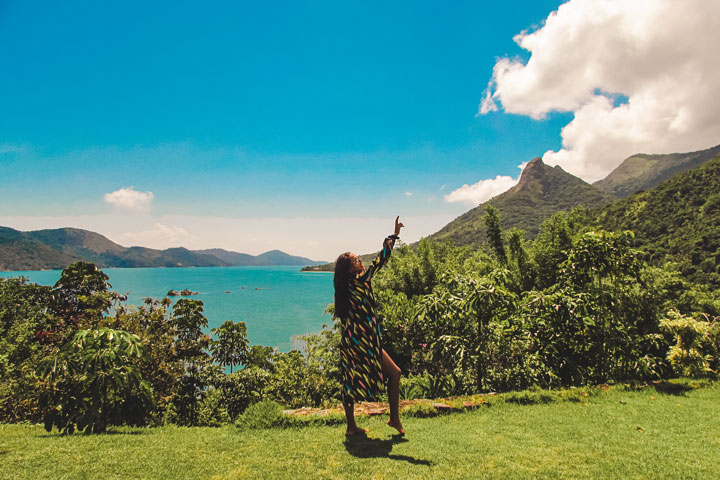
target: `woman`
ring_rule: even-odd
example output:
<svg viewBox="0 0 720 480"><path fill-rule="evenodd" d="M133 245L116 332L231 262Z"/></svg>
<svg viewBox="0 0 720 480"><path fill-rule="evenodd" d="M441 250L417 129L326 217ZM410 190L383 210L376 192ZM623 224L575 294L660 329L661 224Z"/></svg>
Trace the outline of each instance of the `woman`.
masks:
<svg viewBox="0 0 720 480"><path fill-rule="evenodd" d="M346 436L368 431L356 425L354 415L354 402L359 401L378 401L378 394L384 390L384 379L388 378L388 396L390 407L390 418L387 424L396 429L402 435L406 434L399 419L399 392L400 370L382 347L380 328L371 282L373 276L389 259L395 240L399 238L400 229L404 227L397 216L395 223L395 232L384 240L383 248L371 265L366 270L360 257L350 251L340 255L336 262L334 279L335 295L335 316L340 318L342 327L341 348L341 366L343 374L342 396L347 422Z"/></svg>

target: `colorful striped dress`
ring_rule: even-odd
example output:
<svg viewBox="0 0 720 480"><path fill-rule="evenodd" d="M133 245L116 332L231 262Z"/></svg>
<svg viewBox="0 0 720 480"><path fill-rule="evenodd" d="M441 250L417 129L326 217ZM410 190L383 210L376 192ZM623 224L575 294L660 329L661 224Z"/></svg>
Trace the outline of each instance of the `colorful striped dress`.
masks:
<svg viewBox="0 0 720 480"><path fill-rule="evenodd" d="M373 275L388 262L396 236L388 236L384 241L382 250L362 275L349 282L349 301L348 316L341 319L342 332L341 341L341 367L343 374L342 400L344 405L350 405L358 401L377 401L378 394L385 390L384 379L382 372L382 339L371 282Z"/></svg>

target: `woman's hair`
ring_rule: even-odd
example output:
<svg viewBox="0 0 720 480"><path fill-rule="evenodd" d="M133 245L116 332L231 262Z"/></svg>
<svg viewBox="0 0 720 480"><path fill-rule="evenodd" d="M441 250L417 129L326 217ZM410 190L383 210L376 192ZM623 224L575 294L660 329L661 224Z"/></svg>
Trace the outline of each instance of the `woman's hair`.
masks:
<svg viewBox="0 0 720 480"><path fill-rule="evenodd" d="M337 258L334 272L335 304L335 316L339 318L343 318L347 317L349 308L349 283L352 277L351 269L353 265L353 260L351 256L351 252L345 252Z"/></svg>

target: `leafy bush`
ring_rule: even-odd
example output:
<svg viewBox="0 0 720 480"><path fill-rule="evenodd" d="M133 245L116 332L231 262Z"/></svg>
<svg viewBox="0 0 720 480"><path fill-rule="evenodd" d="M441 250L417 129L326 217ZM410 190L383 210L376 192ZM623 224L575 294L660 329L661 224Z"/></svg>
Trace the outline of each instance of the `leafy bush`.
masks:
<svg viewBox="0 0 720 480"><path fill-rule="evenodd" d="M271 400L264 400L248 407L243 414L239 416L235 423L238 428L245 429L260 429L271 428L282 424L282 416L283 406Z"/></svg>
<svg viewBox="0 0 720 480"><path fill-rule="evenodd" d="M49 431L55 426L63 433L73 433L76 427L81 431L97 433L105 431L108 424L125 422L128 412L122 409L129 403L148 408L152 407L152 392L148 383L143 380L136 363L146 358L146 352L137 336L124 331L103 328L98 330L80 330L73 339L42 361L39 374L43 381L43 390L40 397L40 404L43 408L45 428Z"/></svg>
<svg viewBox="0 0 720 480"><path fill-rule="evenodd" d="M456 388L455 382L452 376L434 376L426 373L421 375L412 375L408 377L401 377L400 394L401 398L408 400L423 398L436 398L448 396L455 394Z"/></svg>
<svg viewBox="0 0 720 480"><path fill-rule="evenodd" d="M417 376L404 376L400 378L399 393L400 399L407 400L414 400L419 398L423 398L424 393L424 388L418 384Z"/></svg>
<svg viewBox="0 0 720 480"><path fill-rule="evenodd" d="M272 375L269 371L254 366L247 367L230 375L223 376L218 384L218 387L222 394L223 404L227 410L229 417L234 420L248 408L248 406L261 401L264 397L264 392L270 380Z"/></svg>
<svg viewBox="0 0 720 480"><path fill-rule="evenodd" d="M674 335L677 343L669 350L667 358L676 370L683 375L693 377L706 376L710 374L716 375L718 369L720 346L718 342L720 329L717 321L709 321L697 320L692 317L683 315L677 311L670 311L667 318L661 322L662 328Z"/></svg>
<svg viewBox="0 0 720 480"><path fill-rule="evenodd" d="M295 428L300 428L308 426L333 425L343 424L346 420L344 415L340 413L331 413L324 415L313 414L309 415L287 415L283 414L283 406L271 400L264 400L248 407L243 414L237 418L235 425L240 429Z"/></svg>
<svg viewBox="0 0 720 480"><path fill-rule="evenodd" d="M51 288L27 283L27 279L21 278L0 279L0 422L14 422L27 419L37 421L37 379L36 370L37 364L45 355L48 344L55 339L52 333L55 328L57 319L48 312L51 301Z"/></svg>
<svg viewBox="0 0 720 480"><path fill-rule="evenodd" d="M224 399L221 391L213 388L206 391L204 396L198 408L198 418L197 425L201 426L218 427L231 422L230 416L227 409L224 404Z"/></svg>

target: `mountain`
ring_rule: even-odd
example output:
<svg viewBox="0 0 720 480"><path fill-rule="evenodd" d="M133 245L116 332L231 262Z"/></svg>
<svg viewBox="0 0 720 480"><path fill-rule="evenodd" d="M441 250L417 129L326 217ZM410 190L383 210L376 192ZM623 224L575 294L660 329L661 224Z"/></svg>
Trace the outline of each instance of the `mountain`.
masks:
<svg viewBox="0 0 720 480"><path fill-rule="evenodd" d="M503 229L518 228L526 231L529 239L537 235L541 223L557 211L570 209L581 204L589 208L602 206L614 200L612 196L596 188L582 180L564 171L560 166L548 167L538 156L526 166L517 185L505 192L463 214L429 237L435 240L451 239L458 245L483 244L486 240L483 218L488 204L497 208L501 212Z"/></svg>
<svg viewBox="0 0 720 480"><path fill-rule="evenodd" d="M192 251L182 247L159 250L136 246L127 248L117 244L97 233L73 228L52 229L24 232L5 227L0 227L0 271L54 269L61 269L76 261L90 261L101 267L210 267L240 265L307 265L320 263L301 257L292 256L280 251L275 250L256 256L218 249Z"/></svg>
<svg viewBox="0 0 720 480"><path fill-rule="evenodd" d="M321 264L325 262L316 262L303 257L292 256L278 250L272 250L259 255L256 257L259 261L263 262L262 265L310 265Z"/></svg>
<svg viewBox="0 0 720 480"><path fill-rule="evenodd" d="M215 248L215 249L196 250L196 253L212 255L230 265L237 266L244 266L259 265L254 261L256 261L254 256L247 254L224 250L224 249Z"/></svg>
<svg viewBox="0 0 720 480"><path fill-rule="evenodd" d="M660 262L671 258L677 262L682 273L693 282L707 284L716 289L720 286L720 192L720 153L696 169L679 174L648 191L639 192L606 207L596 216L599 227L609 230L634 230L636 245L646 252L651 262Z"/></svg>
<svg viewBox="0 0 720 480"><path fill-rule="evenodd" d="M322 264L325 262L317 262L305 257L293 256L279 250L274 250L266 252L256 256L219 249L208 249L206 250L197 250L196 253L210 254L234 266L268 266L277 265L300 266L315 265Z"/></svg>
<svg viewBox="0 0 720 480"><path fill-rule="evenodd" d="M63 228L61 229L50 229L26 232L22 233L25 237L47 246L72 258L79 259L83 259L94 263L101 264L106 262L105 258L109 256L120 255L125 249L99 234L84 230L72 228Z"/></svg>
<svg viewBox="0 0 720 480"><path fill-rule="evenodd" d="M660 155L637 154L628 158L605 178L594 183L595 187L618 198L624 198L636 192L651 189L675 175L695 168L720 154L720 144L710 149L687 153L679 153Z"/></svg>
<svg viewBox="0 0 720 480"><path fill-rule="evenodd" d="M22 232L6 227L0 227L0 270L32 270L56 268L61 268L81 259L80 258L57 250L47 245L27 237Z"/></svg>
<svg viewBox="0 0 720 480"><path fill-rule="evenodd" d="M181 247L162 250L158 250L142 247L135 247L126 248L120 255L104 256L107 262L105 266L133 268L138 267L148 267L152 268L163 267L208 267L229 266L229 264L213 256L200 254Z"/></svg>

